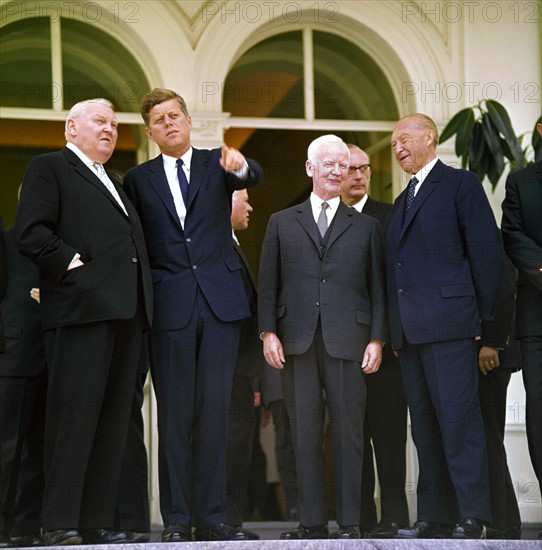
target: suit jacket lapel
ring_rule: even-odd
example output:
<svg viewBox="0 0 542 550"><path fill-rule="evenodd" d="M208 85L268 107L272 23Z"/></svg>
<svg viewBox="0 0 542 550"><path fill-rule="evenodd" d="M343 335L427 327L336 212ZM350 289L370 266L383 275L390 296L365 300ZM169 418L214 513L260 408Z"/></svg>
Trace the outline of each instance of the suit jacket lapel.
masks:
<svg viewBox="0 0 542 550"><path fill-rule="evenodd" d="M76 172L84 179L94 186L110 200L123 216L127 216L114 197L104 184L92 170L82 162L82 161L74 152L65 147L64 151L67 159L73 165ZM126 208L126 202L129 202L127 198L122 191L119 192L119 186L114 182L113 178L109 177L121 197Z"/></svg>
<svg viewBox="0 0 542 550"><path fill-rule="evenodd" d="M400 238L402 238L410 224L425 201L435 189L440 180L444 164L438 161L423 182L417 193L410 209L405 215L401 230L401 234ZM406 196L406 192L404 192L400 204L401 212L404 212Z"/></svg>
<svg viewBox="0 0 542 550"><path fill-rule="evenodd" d="M328 250L332 246L333 242L352 224L352 216L355 212L351 208L347 207L344 203L340 202L331 227L331 233L327 245Z"/></svg>
<svg viewBox="0 0 542 550"><path fill-rule="evenodd" d="M149 180L151 184L164 204L171 216L180 227L181 226L167 179L164 169L162 156L161 154L149 163L148 167L149 173Z"/></svg>
<svg viewBox="0 0 542 550"><path fill-rule="evenodd" d="M314 243L317 249L321 248L320 247L320 237L313 215L311 206L310 199L307 199L306 201L300 204L297 208L297 217L298 221L303 228L307 233L310 238Z"/></svg>
<svg viewBox="0 0 542 550"><path fill-rule="evenodd" d="M208 162L203 152L197 149L193 149L190 170L190 179L188 195L187 211L188 211L201 187L204 180L207 169Z"/></svg>

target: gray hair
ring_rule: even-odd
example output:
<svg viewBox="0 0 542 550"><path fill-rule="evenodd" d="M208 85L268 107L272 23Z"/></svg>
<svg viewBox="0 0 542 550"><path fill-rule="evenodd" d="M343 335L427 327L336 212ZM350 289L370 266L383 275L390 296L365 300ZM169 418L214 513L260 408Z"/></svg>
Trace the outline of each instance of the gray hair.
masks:
<svg viewBox="0 0 542 550"><path fill-rule="evenodd" d="M92 103L97 104L95 103L104 105L114 111L114 107L113 103L108 100L104 98L95 98L81 101L72 106L66 117L65 128L65 133L68 128L67 126L68 120L77 118L83 113L87 105Z"/></svg>
<svg viewBox="0 0 542 550"><path fill-rule="evenodd" d="M316 162L316 160L320 148L323 144L333 142L337 142L344 143L342 139L337 136L332 134L328 134L319 137L312 141L309 146L307 152L307 156L308 160L312 163Z"/></svg>

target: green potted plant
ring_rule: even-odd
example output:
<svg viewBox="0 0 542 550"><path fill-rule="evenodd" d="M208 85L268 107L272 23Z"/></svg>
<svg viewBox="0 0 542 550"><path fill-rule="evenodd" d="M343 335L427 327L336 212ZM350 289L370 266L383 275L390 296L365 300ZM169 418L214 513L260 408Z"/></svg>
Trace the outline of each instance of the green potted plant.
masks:
<svg viewBox="0 0 542 550"><path fill-rule="evenodd" d="M442 132L439 143L443 143L455 135L455 153L461 160L462 167L475 172L481 180L487 175L494 191L507 164L511 165L509 170L517 170L529 163L527 160L529 145L522 149L522 142L526 135L517 137L511 123L510 118L505 108L498 102L494 100L483 100L475 106L466 108L460 111L451 119ZM542 159L542 140L535 128L532 133L531 145L534 151L534 161Z"/></svg>

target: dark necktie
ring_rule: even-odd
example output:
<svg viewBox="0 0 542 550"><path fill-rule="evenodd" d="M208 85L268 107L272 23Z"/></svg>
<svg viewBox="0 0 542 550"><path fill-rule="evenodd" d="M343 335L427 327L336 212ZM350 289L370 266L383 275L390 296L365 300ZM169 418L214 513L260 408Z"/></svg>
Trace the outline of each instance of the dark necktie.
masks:
<svg viewBox="0 0 542 550"><path fill-rule="evenodd" d="M317 224L321 237L324 237L328 227L328 222L327 218L326 211L329 206L327 202L323 202L321 206L321 211L319 215L317 220Z"/></svg>
<svg viewBox="0 0 542 550"><path fill-rule="evenodd" d="M411 207L415 197L415 188L418 181L417 179L414 175L409 182L407 193L406 210L408 211Z"/></svg>
<svg viewBox="0 0 542 550"><path fill-rule="evenodd" d="M183 199L186 208L188 202L188 185L189 185L187 180L186 175L183 169L183 160L178 158L177 163L177 171L178 179Z"/></svg>

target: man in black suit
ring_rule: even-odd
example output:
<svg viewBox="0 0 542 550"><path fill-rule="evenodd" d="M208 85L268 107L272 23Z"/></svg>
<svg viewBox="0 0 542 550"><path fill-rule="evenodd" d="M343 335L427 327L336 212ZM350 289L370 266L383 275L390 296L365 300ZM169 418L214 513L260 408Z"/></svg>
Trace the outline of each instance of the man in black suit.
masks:
<svg viewBox="0 0 542 550"><path fill-rule="evenodd" d="M227 525L226 469L228 415L234 366L237 358L240 320L251 316L242 278L240 263L232 247L230 216L233 190L257 185L264 178L260 165L233 148L203 150L192 148L190 140L192 121L183 98L171 90L154 89L141 99L141 112L149 138L156 142L162 152L159 156L128 171L125 176L124 188L139 212L143 224L154 286L154 316L150 344L150 364L158 409L160 508L165 528L160 538L164 542L191 541L193 524L197 540L243 540L248 537L240 530Z"/></svg>
<svg viewBox="0 0 542 550"><path fill-rule="evenodd" d="M103 98L80 102L73 106L66 119L65 136L68 143L63 150L35 157L25 172L14 234L19 250L34 261L40 269L41 308L48 367L48 382L45 439L45 484L42 515L44 533L47 545L130 542L128 533L113 531L117 496L143 333L152 318L152 289L144 237L137 213L120 187L112 182L102 166L113 152L117 139L117 120L111 103Z"/></svg>
<svg viewBox="0 0 542 550"><path fill-rule="evenodd" d="M526 395L526 422L529 451L534 470L540 484L542 480L542 317L540 313L542 309L542 218L539 214L542 210L542 161L538 161L523 169L509 173L506 183L506 195L502 205L503 214L501 227L506 251L518 271L516 306L516 337L520 340L522 360L522 372ZM537 131L542 135L542 123L537 123Z"/></svg>
<svg viewBox="0 0 542 550"><path fill-rule="evenodd" d="M257 296L255 280L248 260L238 242L235 231L242 231L248 228L250 214L253 210L250 204L247 189L234 191L232 198L231 224L233 231L233 248L238 257L252 316L241 321L241 327L238 356L233 376L232 393L230 408L228 431L227 466L228 508L228 522L234 528L241 529L243 521L243 514L249 478L256 419L255 412L254 379L260 375L264 362L261 352L261 343L258 336L258 323L256 311ZM249 539L257 539L260 537L255 533L244 530Z"/></svg>
<svg viewBox="0 0 542 550"><path fill-rule="evenodd" d="M507 390L512 374L521 368L520 346L514 336L516 271L510 260L505 256L503 278L496 305L494 321L482 321L482 337L479 343L478 363L480 374L478 391L485 430L488 455L490 498L491 502L491 526L487 528L487 538L498 539L521 539L521 519L513 483L509 471L504 443L507 401Z"/></svg>
<svg viewBox="0 0 542 550"><path fill-rule="evenodd" d="M394 355L390 346L385 346L381 365L378 372L366 379L367 391L367 402L364 423L364 456L362 478L362 502L360 522L360 529L369 538L386 538L394 536L398 528L409 525L408 508L405 491L406 467L407 408L398 360ZM342 201L348 206L379 220L385 235L393 212L393 205L373 200L368 193L371 176L370 158L367 153L355 145L349 144L350 162L348 173L344 181L341 194ZM380 490L381 514L377 525L377 514L374 499L375 483L373 449L376 461Z"/></svg>
<svg viewBox="0 0 542 550"><path fill-rule="evenodd" d="M33 262L19 253L13 240L12 230L8 229L6 233L8 276L7 292L0 309L5 325L6 349L0 360L0 536L0 547L19 546L43 546L43 541L40 536L41 522L41 504L43 493L43 448L45 405L47 378L44 343L41 327L40 307L30 296L31 288L38 286L38 271Z"/></svg>
<svg viewBox="0 0 542 550"><path fill-rule="evenodd" d="M300 495L300 524L297 529L281 534L282 539L328 538L323 449L324 408L328 408L332 441L339 529L332 537L348 539L360 538L359 524L361 496L361 475L363 452L363 421L366 397L365 374L376 372L380 364L385 333L385 293L382 234L378 220L354 212L340 201L341 187L349 167L349 150L340 138L328 134L312 142L308 149L306 172L313 182L313 191L309 199L303 203L272 215L267 228L261 255L258 310L265 358L270 365L281 370L284 399L291 419Z"/></svg>
<svg viewBox="0 0 542 550"><path fill-rule="evenodd" d="M396 124L392 136L393 153L401 168L412 176L407 189L395 200L393 216L388 229L386 246L388 303L392 345L397 350L410 414L412 435L418 453L419 471L417 490L417 521L412 529L399 529L396 536L400 538L430 538L441 535L456 538L485 538L485 526L490 520L487 453L478 396L478 348L476 342L481 336L480 320L492 320L502 274L502 244L492 211L482 186L474 173L446 166L437 158L438 128L428 116L419 113L404 117Z"/></svg>
<svg viewBox="0 0 542 550"><path fill-rule="evenodd" d="M0 214L0 303L1 303L5 295L8 279L7 250L5 236L5 229L3 219ZM1 314L0 312L0 353L4 352L5 348L4 326Z"/></svg>

